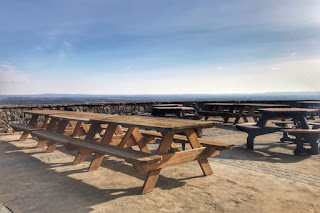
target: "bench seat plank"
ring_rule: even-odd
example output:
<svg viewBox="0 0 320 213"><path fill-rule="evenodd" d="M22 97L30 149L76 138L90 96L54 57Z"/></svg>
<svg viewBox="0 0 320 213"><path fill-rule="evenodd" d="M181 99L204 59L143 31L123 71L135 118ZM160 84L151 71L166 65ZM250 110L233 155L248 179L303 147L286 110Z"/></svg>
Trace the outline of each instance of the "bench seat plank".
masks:
<svg viewBox="0 0 320 213"><path fill-rule="evenodd" d="M36 136L50 140L59 142L65 144L70 145L81 148L89 149L94 152L101 154L105 154L121 158L131 162L146 164L157 162L163 158L159 155L154 155L133 150L115 146L104 144L98 143L92 140L82 140L59 134L44 130L40 131L35 131L32 133Z"/></svg>
<svg viewBox="0 0 320 213"><path fill-rule="evenodd" d="M11 124L10 126L16 131L25 131L29 132L37 130L42 130L42 128L36 127L29 125L21 123L17 123L19 124Z"/></svg>
<svg viewBox="0 0 320 213"><path fill-rule="evenodd" d="M283 131L288 133L291 134L320 134L320 129L289 129L287 130L283 130Z"/></svg>
<svg viewBox="0 0 320 213"><path fill-rule="evenodd" d="M216 156L220 154L220 151L211 146L209 147L202 147L189 150L171 153L164 154L163 153L161 162L154 163L148 164L143 164L137 165L133 164L137 172L141 172L153 170L180 164L197 160L201 160Z"/></svg>

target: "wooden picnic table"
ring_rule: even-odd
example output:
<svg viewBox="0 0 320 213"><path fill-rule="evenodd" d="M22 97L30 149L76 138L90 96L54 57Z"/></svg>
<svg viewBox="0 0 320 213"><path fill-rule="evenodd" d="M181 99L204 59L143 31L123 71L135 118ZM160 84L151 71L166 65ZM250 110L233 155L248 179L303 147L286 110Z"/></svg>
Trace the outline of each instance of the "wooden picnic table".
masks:
<svg viewBox="0 0 320 213"><path fill-rule="evenodd" d="M181 118L185 116L185 112L190 111L194 112L194 108L192 107L179 106L169 107L165 106L167 107L154 107L153 106L151 115L156 116L166 116L166 114L174 114L178 117Z"/></svg>
<svg viewBox="0 0 320 213"><path fill-rule="evenodd" d="M143 186L142 193L146 193L152 191L155 186L162 168L197 160L205 176L213 173L209 163L208 158L219 154L221 150L231 148L232 144L222 142L209 139L199 139L194 129L213 127L215 123L211 122L170 118L138 116L112 115L92 113L49 110L24 111L24 112L33 115L28 125L37 126L38 116L49 116L47 129L41 129L31 130L28 132L43 141L47 140L51 141L48 146L47 152L51 152L55 150L56 146L60 143L67 145L72 150L78 150L78 153L74 161L74 165L83 162L86 156L91 153L95 154L89 168L89 172L99 168L105 154L112 155L123 159L132 164L137 172L149 172ZM76 134L66 135L65 128L69 125L71 121L79 123L86 123L90 125L89 129L82 140L74 137ZM147 144L153 141L155 137L161 138L161 140L155 154L152 154ZM186 141L190 143L190 149L180 151L173 141ZM102 125L106 125L105 131L101 138L97 139L97 134L100 134ZM136 146L140 149L138 150L127 149ZM142 129L154 130L154 132L146 131ZM176 135L176 133L183 133L184 137L180 135ZM77 131L77 124L73 131Z"/></svg>
<svg viewBox="0 0 320 213"><path fill-rule="evenodd" d="M257 136L271 133L285 129L280 127L270 127L266 126L268 121L277 118L291 118L294 123L296 124L296 128L306 129L310 129L306 117L307 113L312 113L317 111L317 109L297 108L265 108L263 109L259 109L260 112L262 112L262 116L257 123L248 123L240 124L236 126L238 130L243 131L248 133L247 144L247 148L253 149L254 143L254 138ZM297 147L295 152L300 152L301 147L303 147L303 144L297 143Z"/></svg>
<svg viewBox="0 0 320 213"><path fill-rule="evenodd" d="M238 123L239 123L241 117L245 122L249 122L247 118L251 116L257 123L258 119L261 115L261 114L257 112L257 109L260 108L282 107L288 107L288 105L280 104L276 104L254 103L205 103L203 104L206 108L207 109L197 112L201 115L205 115L205 120L207 120L210 115L213 116L222 116L224 120L224 124L225 122L226 124L231 117L235 117L234 125Z"/></svg>

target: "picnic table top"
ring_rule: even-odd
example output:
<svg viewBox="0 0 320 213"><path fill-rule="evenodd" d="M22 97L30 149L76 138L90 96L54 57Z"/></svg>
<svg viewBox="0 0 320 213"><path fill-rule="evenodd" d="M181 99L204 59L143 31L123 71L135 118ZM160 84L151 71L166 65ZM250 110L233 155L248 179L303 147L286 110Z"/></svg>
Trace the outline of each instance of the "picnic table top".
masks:
<svg viewBox="0 0 320 213"><path fill-rule="evenodd" d="M57 114L55 113L65 112L61 110L29 110L25 111L22 111L27 114L43 115L50 115L54 113Z"/></svg>
<svg viewBox="0 0 320 213"><path fill-rule="evenodd" d="M153 107L153 109L160 110L194 110L194 108L192 107L178 106L174 107Z"/></svg>
<svg viewBox="0 0 320 213"><path fill-rule="evenodd" d="M281 104L273 104L257 103L238 103L235 105L240 106L246 106L261 107L289 107L289 105Z"/></svg>
<svg viewBox="0 0 320 213"><path fill-rule="evenodd" d="M50 117L57 118L64 118L77 119L77 120L86 122L90 121L90 119L100 118L102 116L116 116L118 115L104 114L95 113L87 112L79 112L71 111L53 110L30 110L28 111L24 111L24 113L38 115L50 115Z"/></svg>
<svg viewBox="0 0 320 213"><path fill-rule="evenodd" d="M145 128L149 128L157 130L164 130L173 131L180 130L182 131L188 129L202 128L206 128L213 127L215 123L204 121L174 118L153 117L139 116L125 116L119 115L121 116L107 117L102 117L98 119L93 119L90 121L95 121L104 123L121 125L125 127L130 127L132 126Z"/></svg>
<svg viewBox="0 0 320 213"><path fill-rule="evenodd" d="M313 105L320 105L320 101L299 101L301 102L296 102L300 104Z"/></svg>
<svg viewBox="0 0 320 213"><path fill-rule="evenodd" d="M300 108L264 108L262 109L257 109L260 111L268 113L305 113L315 112L319 111L316 109Z"/></svg>
<svg viewBox="0 0 320 213"><path fill-rule="evenodd" d="M261 107L289 107L289 105L281 104L273 104L257 103L204 103L204 105L211 106L244 106Z"/></svg>
<svg viewBox="0 0 320 213"><path fill-rule="evenodd" d="M180 104L156 104L151 107L181 107L184 105Z"/></svg>
<svg viewBox="0 0 320 213"><path fill-rule="evenodd" d="M187 129L196 128L209 128L214 126L214 122L203 121L195 120L173 118L151 117L144 116L124 115L115 115L95 113L83 112L66 111L54 110L35 110L31 111L25 111L25 113L41 114L41 111L44 111L43 115L52 115L52 117L71 119L83 121L94 122L98 122L110 124L114 124L121 125L125 127L130 127L132 126L145 128L149 128L157 130L162 130L175 131L180 130L182 131Z"/></svg>

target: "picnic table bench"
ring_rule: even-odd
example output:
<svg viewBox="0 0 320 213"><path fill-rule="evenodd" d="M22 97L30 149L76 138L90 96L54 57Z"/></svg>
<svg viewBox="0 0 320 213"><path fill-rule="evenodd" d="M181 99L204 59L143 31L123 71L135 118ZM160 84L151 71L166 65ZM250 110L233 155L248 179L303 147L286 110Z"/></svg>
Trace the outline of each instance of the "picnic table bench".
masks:
<svg viewBox="0 0 320 213"><path fill-rule="evenodd" d="M68 112L54 110L41 114L40 110L35 111L25 111L33 116L30 121L33 121L32 126L29 122L28 127L33 126L38 126L37 119L33 118L41 115L48 116L46 127L41 129L27 129L27 131L40 140L49 142L46 152L53 152L58 144L62 144L78 152L73 163L76 164L83 162L87 155L93 153L94 156L89 167L88 171L98 170L105 154L121 158L132 164L137 172L148 172L147 177L143 186L142 193L146 193L152 191L155 186L162 168L197 160L205 176L213 173L207 158L218 155L222 150L229 149L233 146L232 144L214 140L215 139L199 139L193 129L213 127L213 122L169 118L138 116L129 116L111 115L92 113ZM89 125L89 129L86 133L85 137L81 139L75 137L77 134L66 135L65 129L70 126L70 122L75 122L74 131L77 131L78 123L85 123ZM149 136L161 138L160 143L155 153L151 153L148 144L154 140ZM178 140L187 141L190 145L190 149L180 151L175 144ZM105 128L104 134L98 139L94 137L99 137L102 128ZM184 133L184 136L180 135L176 135L176 133ZM152 129L147 132L142 129ZM139 150L131 149L136 146Z"/></svg>
<svg viewBox="0 0 320 213"><path fill-rule="evenodd" d="M297 144L297 148L294 150L294 154L297 155L302 153L315 154L319 154L318 146L318 142L317 141L320 137L320 129L289 129L287 130L282 130L285 132L296 137L296 139L294 140ZM311 147L311 149L307 149L303 147L304 143L309 143Z"/></svg>

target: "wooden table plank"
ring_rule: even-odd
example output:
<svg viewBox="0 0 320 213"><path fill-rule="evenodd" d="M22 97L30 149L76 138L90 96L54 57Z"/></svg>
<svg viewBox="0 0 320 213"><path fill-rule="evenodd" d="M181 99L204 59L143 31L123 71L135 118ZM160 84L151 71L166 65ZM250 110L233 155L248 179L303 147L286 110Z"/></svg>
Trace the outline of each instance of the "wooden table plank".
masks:
<svg viewBox="0 0 320 213"><path fill-rule="evenodd" d="M194 120L185 119L169 118L156 117L136 116L125 116L119 115L121 116L111 117L102 117L98 119L92 119L91 122L97 122L112 123L120 125L125 127L129 127L133 126L137 127L148 128L157 130L174 131L182 131L186 129L195 128L207 128L215 126L214 122L210 122Z"/></svg>

